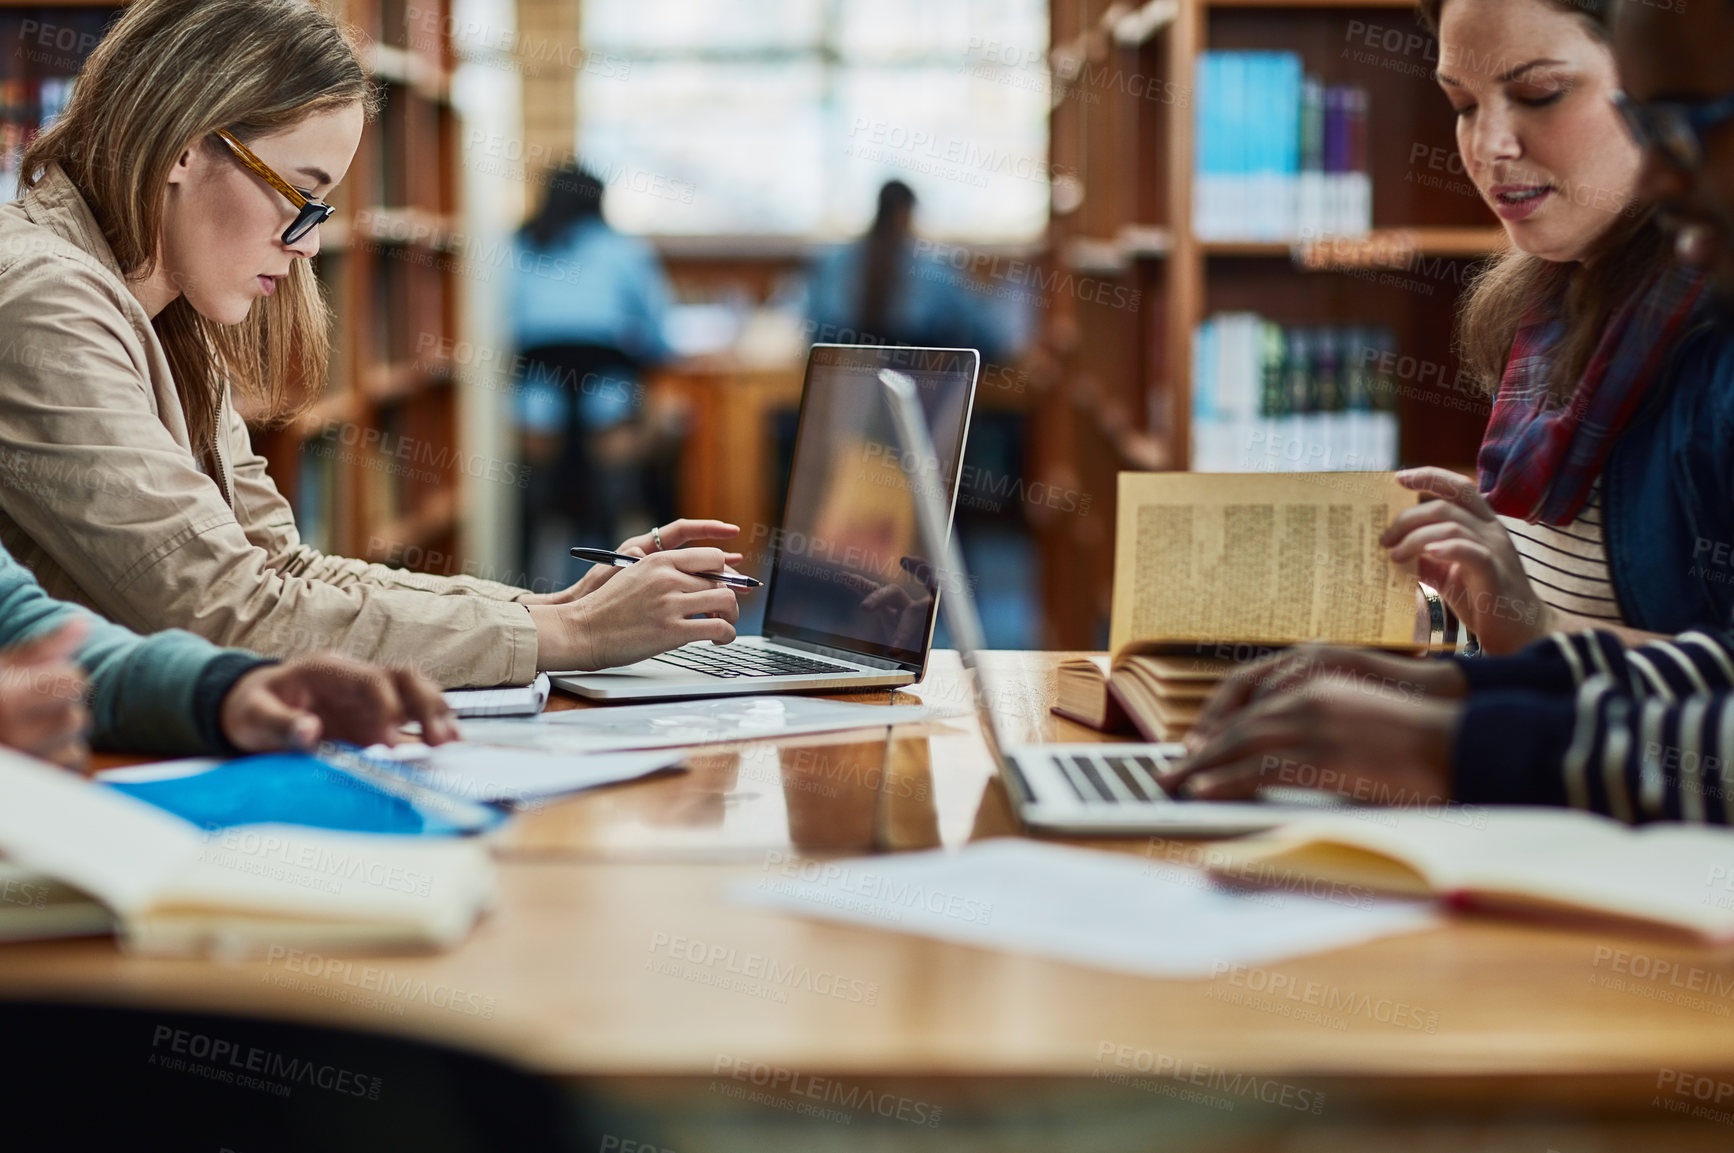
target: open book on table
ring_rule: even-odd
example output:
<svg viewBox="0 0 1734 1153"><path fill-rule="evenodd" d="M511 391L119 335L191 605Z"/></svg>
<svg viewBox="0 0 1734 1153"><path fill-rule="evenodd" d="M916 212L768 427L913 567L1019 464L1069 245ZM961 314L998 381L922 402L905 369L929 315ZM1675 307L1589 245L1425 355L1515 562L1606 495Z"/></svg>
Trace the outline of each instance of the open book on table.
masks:
<svg viewBox="0 0 1734 1153"><path fill-rule="evenodd" d="M282 825L256 825L208 832L141 801L21 755L0 751L0 850L13 893L42 892L41 901L0 905L0 938L100 931L112 921L123 943L136 952L175 954L265 952L272 946L373 951L448 947L464 938L493 898L495 869L479 838L413 838L326 832ZM89 903L82 911L75 907L80 893Z"/></svg>
<svg viewBox="0 0 1734 1153"><path fill-rule="evenodd" d="M1220 877L1245 885L1290 885L1301 879L1329 882L1382 894L1441 897L1458 906L1552 917L1593 917L1667 928L1719 943L1734 942L1734 831L1719 827L1659 823L1634 829L1600 815L1550 808L1453 808L1382 810L1310 818L1261 836L1214 847L1210 867Z"/></svg>
<svg viewBox="0 0 1734 1153"><path fill-rule="evenodd" d="M1061 663L1056 713L1108 730L1134 727L1150 740L1175 740L1189 730L1217 683L1241 664L1286 646L1311 640L1416 652L1417 584L1413 566L1393 565L1378 539L1392 519L1420 499L1387 473L1251 474L1123 473L1120 477L1110 655L1077 658Z"/></svg>

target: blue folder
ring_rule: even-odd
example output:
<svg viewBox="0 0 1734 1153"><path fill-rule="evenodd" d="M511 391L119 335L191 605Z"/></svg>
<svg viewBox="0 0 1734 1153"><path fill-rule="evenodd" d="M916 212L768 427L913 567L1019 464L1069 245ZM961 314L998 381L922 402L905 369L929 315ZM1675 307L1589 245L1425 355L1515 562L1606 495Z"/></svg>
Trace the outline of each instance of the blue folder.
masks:
<svg viewBox="0 0 1734 1153"><path fill-rule="evenodd" d="M185 776L146 782L106 782L109 786L209 830L256 824L286 824L369 834L453 836L487 831L507 819L504 809L436 794L414 783L412 769L347 751L329 759L302 753L275 753L240 758ZM379 783L359 774L372 772Z"/></svg>

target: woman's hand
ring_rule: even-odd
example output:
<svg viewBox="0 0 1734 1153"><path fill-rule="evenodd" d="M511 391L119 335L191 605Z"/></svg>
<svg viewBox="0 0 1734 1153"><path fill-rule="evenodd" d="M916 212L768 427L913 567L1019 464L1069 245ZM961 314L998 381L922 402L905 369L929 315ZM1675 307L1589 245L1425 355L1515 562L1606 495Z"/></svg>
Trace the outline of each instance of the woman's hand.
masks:
<svg viewBox="0 0 1734 1153"><path fill-rule="evenodd" d="M715 520L680 519L660 528L661 550L657 546L656 534L648 533L625 540L614 551L642 558L656 552L683 548L696 541L725 540L739 535L739 526ZM528 606L568 604L596 592L622 570L606 565L596 565L571 587L556 593L525 596L518 602ZM731 566L745 559L741 553L726 553L724 567L717 571L733 571Z"/></svg>
<svg viewBox="0 0 1734 1153"><path fill-rule="evenodd" d="M1186 741L1194 751L1208 743L1243 710L1270 698L1292 693L1308 693L1346 686L1366 693L1383 695L1398 702L1459 699L1467 692L1467 680L1455 662L1406 658L1373 651L1309 644L1290 649L1241 669L1225 680L1205 707Z"/></svg>
<svg viewBox="0 0 1734 1153"><path fill-rule="evenodd" d="M1251 798L1262 787L1299 787L1340 794L1365 804L1410 806L1440 803L1450 797L1452 755L1464 705L1450 700L1403 700L1393 695L1352 688L1317 686L1264 698L1233 716L1160 782L1170 792L1199 799L1224 800Z"/></svg>
<svg viewBox="0 0 1734 1153"><path fill-rule="evenodd" d="M83 670L72 659L88 636L89 622L77 617L52 632L0 653L0 744L79 773L85 771L89 762L90 713L84 702L87 682Z"/></svg>
<svg viewBox="0 0 1734 1153"><path fill-rule="evenodd" d="M688 547L653 554L628 568L610 570L612 578L591 594L567 604L531 606L530 612L538 630L538 665L544 669L604 669L634 663L691 642L705 640L721 645L734 641L740 606L734 590L697 574L723 571L729 556L717 548Z"/></svg>
<svg viewBox="0 0 1734 1153"><path fill-rule="evenodd" d="M320 655L258 668L241 677L230 689L221 704L220 723L226 739L245 752L312 749L320 740L335 740L363 746L399 743L401 726L412 721L420 723L423 742L433 746L459 737L457 725L436 684L416 672L358 663L336 655Z"/></svg>
<svg viewBox="0 0 1734 1153"><path fill-rule="evenodd" d="M1418 468L1397 474L1403 487L1441 498L1401 512L1381 536L1381 544L1391 549L1391 559L1398 563L1417 562L1420 580L1438 589L1444 601L1479 639L1482 649L1490 655L1510 655L1554 632L1554 613L1532 589L1513 541L1481 494L1467 479L1440 468Z"/></svg>

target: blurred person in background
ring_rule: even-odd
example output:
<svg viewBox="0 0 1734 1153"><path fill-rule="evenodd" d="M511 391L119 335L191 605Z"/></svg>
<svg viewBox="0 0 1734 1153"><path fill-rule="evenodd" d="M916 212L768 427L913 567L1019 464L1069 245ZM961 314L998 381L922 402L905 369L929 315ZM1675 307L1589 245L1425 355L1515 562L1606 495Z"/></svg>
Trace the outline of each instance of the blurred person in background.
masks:
<svg viewBox="0 0 1734 1153"><path fill-rule="evenodd" d="M984 364L1004 362L1021 352L1028 326L1022 293L994 294L978 285L973 278L974 254L958 245L919 243L913 228L917 197L909 185L893 179L880 188L876 216L865 238L823 254L814 264L809 287L808 317L814 342L972 348L981 351Z"/></svg>
<svg viewBox="0 0 1734 1153"><path fill-rule="evenodd" d="M673 519L673 474L679 450L678 429L661 427L646 415L644 373L672 356L663 328L673 297L661 263L648 242L612 229L603 215L604 181L575 163L550 171L542 205L517 234L509 301L511 331L527 377L516 407L526 461L531 467L522 534L526 572L562 587L579 576L566 552L571 545L606 547L650 524Z"/></svg>

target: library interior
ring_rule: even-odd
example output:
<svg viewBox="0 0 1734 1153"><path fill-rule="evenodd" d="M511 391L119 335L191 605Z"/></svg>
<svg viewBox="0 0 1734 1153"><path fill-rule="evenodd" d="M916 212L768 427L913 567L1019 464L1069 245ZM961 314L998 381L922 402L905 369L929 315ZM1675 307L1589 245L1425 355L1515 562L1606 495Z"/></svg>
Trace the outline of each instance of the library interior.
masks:
<svg viewBox="0 0 1734 1153"><path fill-rule="evenodd" d="M17 1102L0 1147L31 1149L769 1151L1701 1153L1734 1141L1734 553L1734 4L1617 0L0 0L0 1048Z"/></svg>

